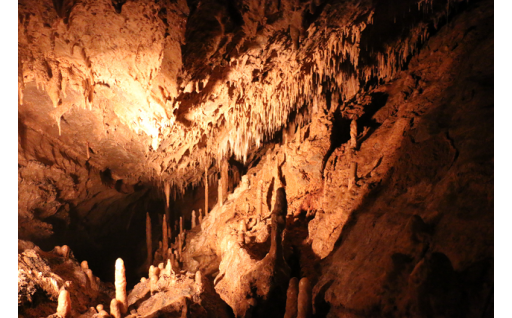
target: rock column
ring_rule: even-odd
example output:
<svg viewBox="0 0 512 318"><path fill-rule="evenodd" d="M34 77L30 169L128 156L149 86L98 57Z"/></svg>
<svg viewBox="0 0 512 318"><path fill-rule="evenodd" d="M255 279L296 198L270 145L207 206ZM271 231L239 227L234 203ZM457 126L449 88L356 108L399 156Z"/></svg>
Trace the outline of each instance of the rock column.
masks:
<svg viewBox="0 0 512 318"><path fill-rule="evenodd" d="M298 278L294 277L290 280L287 292L286 310L284 318L295 318L297 317L298 295Z"/></svg>
<svg viewBox="0 0 512 318"><path fill-rule="evenodd" d="M115 266L115 282L116 298L118 303L119 309L123 314L127 312L126 288L125 266L122 258L117 258Z"/></svg>

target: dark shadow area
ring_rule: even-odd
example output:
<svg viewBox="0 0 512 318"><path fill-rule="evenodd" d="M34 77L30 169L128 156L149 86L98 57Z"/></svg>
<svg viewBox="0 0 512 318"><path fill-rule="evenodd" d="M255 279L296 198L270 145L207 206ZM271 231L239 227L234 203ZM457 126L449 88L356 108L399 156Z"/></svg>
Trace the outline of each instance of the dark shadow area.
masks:
<svg viewBox="0 0 512 318"><path fill-rule="evenodd" d="M334 112L333 117L333 122L332 130L330 138L331 144L329 149L324 157L322 164L322 171L323 171L328 160L334 151L334 150L350 140L350 125L351 121L343 117L339 109Z"/></svg>
<svg viewBox="0 0 512 318"><path fill-rule="evenodd" d="M388 98L388 94L380 92L376 92L371 94L372 101L369 105L365 106L364 110L364 114L357 120L358 124L358 133L361 133L364 127L368 127L373 130L377 129L382 124L375 121L373 117L377 111L384 107L386 103Z"/></svg>
<svg viewBox="0 0 512 318"><path fill-rule="evenodd" d="M329 312L330 308L331 307L329 303L325 301L325 295L326 291L330 288L334 281L330 279L326 284L322 286L320 290L317 294L313 301L314 310L315 314L314 313L313 318L325 318Z"/></svg>

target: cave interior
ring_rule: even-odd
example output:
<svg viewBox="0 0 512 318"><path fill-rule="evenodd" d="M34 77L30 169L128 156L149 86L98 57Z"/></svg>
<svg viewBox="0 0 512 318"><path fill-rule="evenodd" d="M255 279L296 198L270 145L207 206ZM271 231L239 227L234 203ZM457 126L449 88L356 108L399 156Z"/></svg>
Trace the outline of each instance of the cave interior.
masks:
<svg viewBox="0 0 512 318"><path fill-rule="evenodd" d="M494 1L482 0L18 0L18 170L18 317L131 317L308 317L494 317Z"/></svg>

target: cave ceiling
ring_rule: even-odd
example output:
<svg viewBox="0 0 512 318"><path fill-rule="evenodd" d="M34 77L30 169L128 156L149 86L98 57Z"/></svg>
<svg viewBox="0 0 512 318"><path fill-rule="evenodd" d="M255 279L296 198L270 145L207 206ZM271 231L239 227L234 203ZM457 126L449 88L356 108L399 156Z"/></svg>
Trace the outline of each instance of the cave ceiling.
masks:
<svg viewBox="0 0 512 318"><path fill-rule="evenodd" d="M36 160L50 165L54 160L48 149L56 148L70 159L101 171L108 170L113 180L122 180L129 185L147 181L159 186L170 183L174 193L183 192L186 186L202 183L205 167L216 171L222 158L230 158L245 163L262 144L276 137L282 129L306 120L325 109L344 109L344 117L359 116L364 110L365 93L380 82L389 81L407 62L446 14L446 6L434 1L298 1L112 1L108 0L82 1L26 1L18 4L18 33L19 147L23 153L19 161ZM27 130L38 135L38 141L27 137Z"/></svg>

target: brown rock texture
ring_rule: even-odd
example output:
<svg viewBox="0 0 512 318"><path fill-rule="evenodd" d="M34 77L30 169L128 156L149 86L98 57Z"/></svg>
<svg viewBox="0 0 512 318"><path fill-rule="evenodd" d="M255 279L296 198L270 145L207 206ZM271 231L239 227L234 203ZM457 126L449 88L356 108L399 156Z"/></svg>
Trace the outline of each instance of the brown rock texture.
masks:
<svg viewBox="0 0 512 318"><path fill-rule="evenodd" d="M56 317L59 294L70 294L71 317L296 317L492 317L494 306L494 59L494 2L487 0L463 1L420 0L380 1L287 0L277 1L235 0L19 0L18 13L18 315L24 317ZM115 267L116 259L124 260L122 269Z"/></svg>

